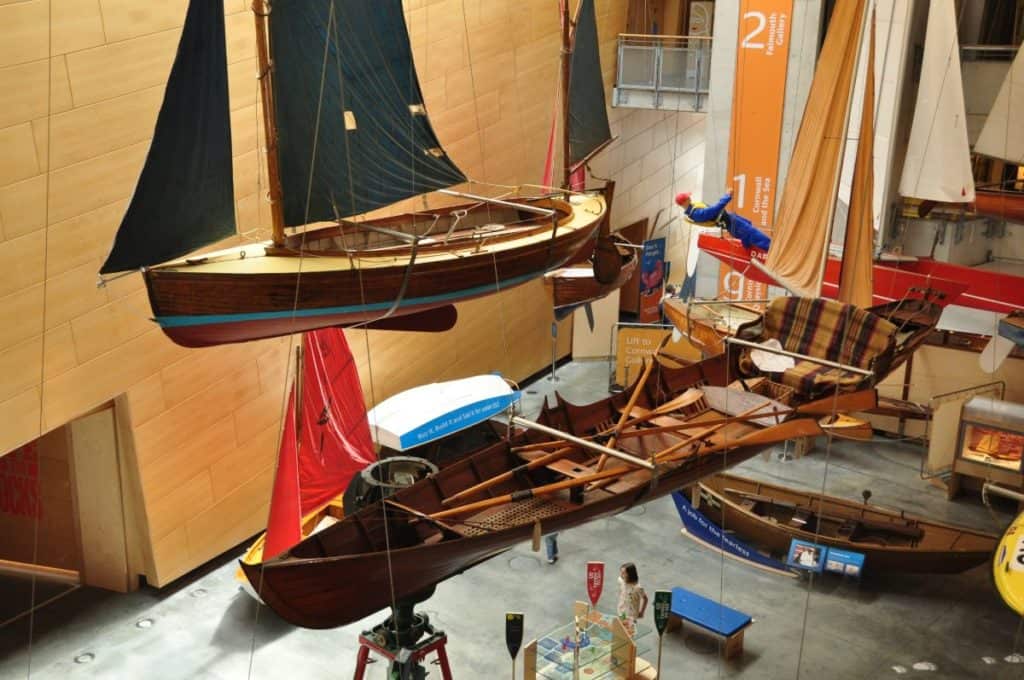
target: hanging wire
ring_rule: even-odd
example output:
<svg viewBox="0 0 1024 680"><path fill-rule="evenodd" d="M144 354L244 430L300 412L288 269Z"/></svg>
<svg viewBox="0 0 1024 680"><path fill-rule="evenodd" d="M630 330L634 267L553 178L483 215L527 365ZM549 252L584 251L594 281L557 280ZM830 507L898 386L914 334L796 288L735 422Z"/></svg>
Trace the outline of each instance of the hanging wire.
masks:
<svg viewBox="0 0 1024 680"><path fill-rule="evenodd" d="M486 178L490 177L487 171L486 156L483 137L483 129L480 124L479 103L477 95L475 76L473 68L473 62L470 48L469 39L470 34L465 0L462 0L463 25L465 36L465 45L468 69L470 78L470 86L473 103L474 117L477 134L477 138L481 162L482 175ZM520 129L522 126L520 116Z"/></svg>
<svg viewBox="0 0 1024 680"><path fill-rule="evenodd" d="M45 427L44 410L46 346L48 255L50 188L50 178L53 146L51 136L53 77L53 55L52 51L53 35L53 1L48 0L47 69L46 164L44 170L44 177L43 268L42 312L40 326L39 413L37 424L37 435L41 438ZM26 669L26 677L30 679L32 670L35 617L38 575L33 571L30 581L30 609L28 613L28 647ZM37 508L34 514L32 548L32 564L38 564L39 556L39 535L41 516L40 499L37 495ZM41 483L39 475L43 467L37 465L36 485ZM34 450L38 461L38 444Z"/></svg>
<svg viewBox="0 0 1024 680"><path fill-rule="evenodd" d="M320 114L323 108L323 97L327 63L331 34L330 28L335 25L335 6L332 0L329 12L329 25L325 35L323 65L321 76L316 122L313 133L313 157L311 158L305 210L306 221L308 221L309 209L315 163L316 145L320 127ZM293 326L296 318L305 250L306 231L304 228L300 236L299 259L296 277L291 319ZM287 372L279 409L280 414L277 439L279 451L283 437L290 391L287 376L291 371L290 366ZM247 677L251 679L254 667L256 640L261 607L256 607L250 642L250 653ZM256 590L257 594L262 593L263 580L267 555L261 555L260 575ZM295 344L295 335L290 333L288 344L288 364L292 365L291 357ZM297 383L302 366L295 362L296 372L292 377L293 382ZM301 519L301 497L297 494L298 515ZM267 11L262 20L269 22L270 12ZM295 431L297 436L300 424L296 421ZM296 390L295 399L297 409L299 396ZM278 459L278 468L275 472L275 479L280 466L280 459ZM267 31L267 40L270 41L270 31ZM276 131L266 131L270 134L276 134ZM294 455L298 457L298 445Z"/></svg>

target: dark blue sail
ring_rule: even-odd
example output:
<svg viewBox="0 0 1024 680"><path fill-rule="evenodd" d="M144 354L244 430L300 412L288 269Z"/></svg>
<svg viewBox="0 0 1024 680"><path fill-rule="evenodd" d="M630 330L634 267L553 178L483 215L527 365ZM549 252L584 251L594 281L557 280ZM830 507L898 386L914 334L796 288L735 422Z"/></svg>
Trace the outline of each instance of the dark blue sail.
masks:
<svg viewBox="0 0 1024 680"><path fill-rule="evenodd" d="M567 167L573 170L611 140L600 59L594 0L581 0L577 16L574 41L570 63L570 73L568 93L569 101L569 118L566 125L570 149Z"/></svg>
<svg viewBox="0 0 1024 680"><path fill-rule="evenodd" d="M465 181L465 177L443 151L425 113L400 0L275 0L270 18L270 43L274 67L274 94L285 224L291 226L358 214L413 196Z"/></svg>
<svg viewBox="0 0 1024 680"><path fill-rule="evenodd" d="M139 180L108 257L100 271L106 273L125 271L170 260L234 234L235 222L223 0L193 0L190 4L149 152Z"/></svg>

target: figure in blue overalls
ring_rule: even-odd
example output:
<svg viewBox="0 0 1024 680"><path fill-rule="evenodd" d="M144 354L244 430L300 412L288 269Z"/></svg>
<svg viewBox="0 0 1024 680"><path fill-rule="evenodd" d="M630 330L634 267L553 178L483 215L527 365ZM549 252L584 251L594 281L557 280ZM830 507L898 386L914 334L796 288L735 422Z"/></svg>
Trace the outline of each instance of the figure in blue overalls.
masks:
<svg viewBox="0 0 1024 680"><path fill-rule="evenodd" d="M686 192L680 193L676 196L676 204L683 208L687 221L702 226L718 226L725 229L735 238L739 239L745 248L757 248L764 251L768 250L771 242L769 237L752 225L750 221L743 217L725 210L725 206L731 201L732 193L730 189L715 205L709 207L702 203L691 201L691 194Z"/></svg>

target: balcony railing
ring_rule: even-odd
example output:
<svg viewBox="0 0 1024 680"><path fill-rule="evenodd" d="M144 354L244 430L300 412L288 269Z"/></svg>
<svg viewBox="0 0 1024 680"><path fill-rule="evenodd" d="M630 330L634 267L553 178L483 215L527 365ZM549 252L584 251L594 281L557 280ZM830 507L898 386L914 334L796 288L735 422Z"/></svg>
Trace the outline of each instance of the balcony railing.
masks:
<svg viewBox="0 0 1024 680"><path fill-rule="evenodd" d="M702 37L620 34L618 40L618 56L616 82L613 100L613 106L624 107L703 111L706 101L710 76L711 50L711 37Z"/></svg>

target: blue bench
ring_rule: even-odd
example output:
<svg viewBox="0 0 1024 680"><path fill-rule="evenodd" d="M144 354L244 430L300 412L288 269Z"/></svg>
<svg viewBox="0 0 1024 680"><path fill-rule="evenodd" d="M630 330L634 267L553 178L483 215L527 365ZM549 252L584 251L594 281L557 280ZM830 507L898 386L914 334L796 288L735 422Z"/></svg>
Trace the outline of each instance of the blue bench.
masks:
<svg viewBox="0 0 1024 680"><path fill-rule="evenodd" d="M683 622L687 622L725 639L724 656L728 659L742 654L744 630L752 623L752 617L748 615L680 587L672 588L669 622L669 630L676 630L682 627Z"/></svg>

